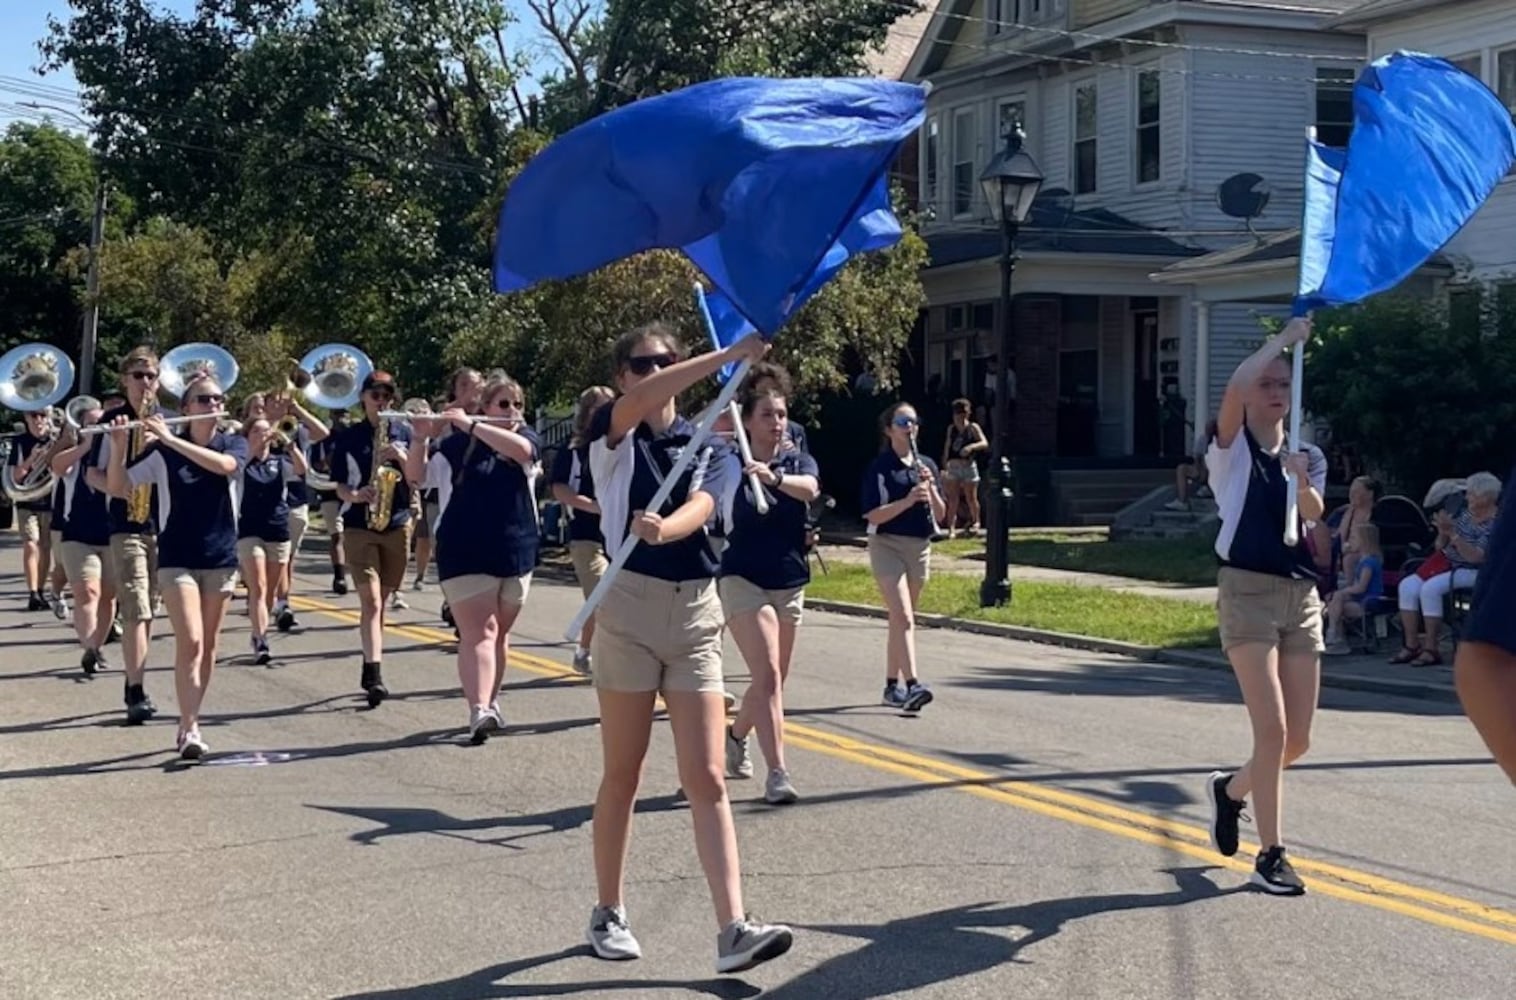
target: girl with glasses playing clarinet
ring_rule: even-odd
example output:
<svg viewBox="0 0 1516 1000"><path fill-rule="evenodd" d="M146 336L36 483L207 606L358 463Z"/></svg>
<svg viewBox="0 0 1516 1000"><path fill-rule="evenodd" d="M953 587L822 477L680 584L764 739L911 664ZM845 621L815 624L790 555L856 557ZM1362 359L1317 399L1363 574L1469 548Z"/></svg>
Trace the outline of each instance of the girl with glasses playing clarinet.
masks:
<svg viewBox="0 0 1516 1000"><path fill-rule="evenodd" d="M917 457L913 441L920 422L913 407L900 401L884 411L879 420L884 447L865 472L860 502L867 522L869 563L889 615L883 704L914 713L933 700L932 692L918 680L913 615L929 573L931 539L946 513L946 505L937 485L938 471L929 459Z"/></svg>
<svg viewBox="0 0 1516 1000"><path fill-rule="evenodd" d="M147 448L129 467L126 461L130 431L125 417L113 419L107 481L111 494L124 495L133 487L155 482L158 490L159 584L175 636L175 680L180 719L175 749L184 760L199 760L209 749L198 729L200 713L216 659L220 628L235 585L237 561L237 508L235 486L247 461L247 443L242 437L221 431L215 418L195 420L173 430L157 415L145 419ZM203 375L191 378L183 393L185 417L222 413L225 394L213 378Z"/></svg>

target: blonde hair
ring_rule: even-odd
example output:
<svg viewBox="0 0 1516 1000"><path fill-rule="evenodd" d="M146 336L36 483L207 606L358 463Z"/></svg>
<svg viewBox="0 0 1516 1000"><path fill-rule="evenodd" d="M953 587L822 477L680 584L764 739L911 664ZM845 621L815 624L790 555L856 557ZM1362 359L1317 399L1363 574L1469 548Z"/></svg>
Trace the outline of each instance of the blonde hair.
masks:
<svg viewBox="0 0 1516 1000"><path fill-rule="evenodd" d="M1354 530L1358 543L1358 550L1362 553L1368 553L1378 555L1382 555L1380 528L1374 524L1365 522L1357 525Z"/></svg>

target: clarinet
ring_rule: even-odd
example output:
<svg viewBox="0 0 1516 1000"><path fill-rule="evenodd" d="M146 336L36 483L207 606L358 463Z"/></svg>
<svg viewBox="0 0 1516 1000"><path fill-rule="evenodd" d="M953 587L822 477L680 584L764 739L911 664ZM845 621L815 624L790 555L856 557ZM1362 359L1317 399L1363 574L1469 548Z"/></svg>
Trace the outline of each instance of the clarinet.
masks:
<svg viewBox="0 0 1516 1000"><path fill-rule="evenodd" d="M924 474L927 470L919 455L916 440L916 432L913 427L910 435L909 442L912 461L919 478L924 479ZM931 541L936 542L946 539L946 534L936 519L930 500L927 503L928 514L931 521L932 529Z"/></svg>

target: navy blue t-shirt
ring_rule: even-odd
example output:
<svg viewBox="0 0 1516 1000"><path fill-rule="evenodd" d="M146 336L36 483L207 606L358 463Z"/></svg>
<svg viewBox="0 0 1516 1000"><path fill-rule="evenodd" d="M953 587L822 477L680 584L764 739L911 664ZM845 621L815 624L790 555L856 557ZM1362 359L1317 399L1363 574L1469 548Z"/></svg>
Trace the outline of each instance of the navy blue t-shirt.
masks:
<svg viewBox="0 0 1516 1000"><path fill-rule="evenodd" d="M331 476L335 483L343 483L350 489L357 490L369 485L372 473L375 427L364 419L332 435ZM383 532L402 527L410 518L410 488L403 476L403 468L397 463L390 461L389 466L402 473L394 489L389 522ZM345 528L352 530L368 530L368 504L344 504L343 519ZM389 441L409 446L412 440L410 428L403 422L389 421Z"/></svg>
<svg viewBox="0 0 1516 1000"><path fill-rule="evenodd" d="M526 468L465 433L445 436L437 446L437 454L446 464L449 475L438 487L439 516L436 531L436 556L439 580L474 574L505 578L522 576L533 571L537 561L539 537L535 496ZM533 462L540 453L540 440L530 427L523 426L516 432L531 442Z"/></svg>
<svg viewBox="0 0 1516 1000"><path fill-rule="evenodd" d="M789 419L786 424L786 437L793 442L798 450L809 454L808 440L804 425Z"/></svg>
<svg viewBox="0 0 1516 1000"><path fill-rule="evenodd" d="M289 507L308 506L312 492L303 477L291 475L286 484L286 499ZM302 423L297 430L295 439L289 447L289 451L297 449L308 461L311 451L310 430ZM275 540L264 538L269 541Z"/></svg>
<svg viewBox="0 0 1516 1000"><path fill-rule="evenodd" d="M730 452L726 458L726 489L720 504L722 521L726 526L727 545L721 556L721 576L739 576L764 589L788 589L805 586L811 579L805 551L807 505L778 489L761 486L768 498L768 514L758 514L747 477L741 474L740 456ZM782 453L768 464L786 476L820 476L817 464L809 454L796 450Z"/></svg>
<svg viewBox="0 0 1516 1000"><path fill-rule="evenodd" d="M237 564L237 487L247 460L247 441L240 436L218 431L206 447L230 456L237 460L237 467L229 477L211 472L176 452L154 444L141 459L127 468L127 476L132 485L153 482L157 485L160 512L158 562L161 568L202 570L235 568Z"/></svg>
<svg viewBox="0 0 1516 1000"><path fill-rule="evenodd" d="M51 531L62 531L66 517L65 501L66 497L64 477L55 477L53 489L50 494L51 512Z"/></svg>
<svg viewBox="0 0 1516 1000"><path fill-rule="evenodd" d="M680 416L663 432L656 434L644 423L639 425L611 450L606 441L614 403L606 403L592 418L586 437L602 515L601 524L608 554L615 554L628 534L633 512L647 509L656 492L692 439L696 426ZM625 564L626 570L673 582L714 578L719 568L704 527L678 541L656 546L639 542ZM709 494L714 503L723 493L726 464L722 459L726 449L709 437L676 483L660 514L667 516L677 510L697 491Z"/></svg>
<svg viewBox="0 0 1516 1000"><path fill-rule="evenodd" d="M238 529L238 538L255 538L274 543L290 540L289 521L290 505L285 484L294 476L293 461L286 455L272 453L261 459L248 459L243 469L240 485L241 496Z"/></svg>
<svg viewBox="0 0 1516 1000"><path fill-rule="evenodd" d="M566 485L572 492L591 500L595 499L594 484L589 465L587 444L574 449L566 444L556 452L549 477L550 485ZM598 515L572 507L569 528L569 540L603 542Z"/></svg>
<svg viewBox="0 0 1516 1000"><path fill-rule="evenodd" d="M11 449L7 462L8 467L16 468L29 457L42 458L41 451L46 449L47 442L32 435L29 431L25 431L13 440ZM16 508L25 511L41 512L52 510L52 501L48 496L37 500L15 503Z"/></svg>
<svg viewBox="0 0 1516 1000"><path fill-rule="evenodd" d="M108 495L103 491L97 491L88 485L84 460L80 459L63 479L64 517L62 532L63 540L98 547L108 546L111 533L111 520L108 509Z"/></svg>
<svg viewBox="0 0 1516 1000"><path fill-rule="evenodd" d="M1244 423L1229 449L1222 449L1213 441L1207 460L1212 489L1217 493L1223 524L1215 546L1222 566L1285 578L1312 580L1318 575L1307 541L1307 532L1303 522L1299 527L1299 539L1294 547L1286 546L1283 538L1289 486L1280 456L1264 451ZM1242 492L1241 505L1237 505L1239 486Z"/></svg>
<svg viewBox="0 0 1516 1000"><path fill-rule="evenodd" d="M917 471L908 458L902 460L891 448L885 448L865 470L861 486L860 507L866 513L884 505L904 499L921 480ZM883 524L869 524L869 534L887 534L930 539L934 532L930 507L925 503L917 503ZM921 460L935 478L939 470L932 460L923 456Z"/></svg>

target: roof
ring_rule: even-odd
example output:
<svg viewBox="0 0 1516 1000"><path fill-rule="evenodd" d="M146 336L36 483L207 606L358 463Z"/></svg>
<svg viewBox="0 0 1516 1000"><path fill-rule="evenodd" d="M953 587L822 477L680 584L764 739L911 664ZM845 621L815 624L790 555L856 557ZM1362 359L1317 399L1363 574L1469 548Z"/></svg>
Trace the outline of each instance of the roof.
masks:
<svg viewBox="0 0 1516 1000"><path fill-rule="evenodd" d="M1164 283L1182 283L1212 277L1226 277L1240 270L1275 270L1260 266L1275 263L1292 268L1300 255L1301 229L1295 228L1263 236L1237 246L1192 257L1167 266L1153 276L1154 280ZM1422 267L1452 272L1452 264L1442 254L1435 254Z"/></svg>
<svg viewBox="0 0 1516 1000"><path fill-rule="evenodd" d="M1187 257L1203 254L1202 250L1184 245L1115 213L1102 209L1069 212L1050 200L1039 199L1019 236L1018 249L1022 251L1160 257ZM998 226L978 231L926 234L930 268L998 257L1001 251L1001 236Z"/></svg>
<svg viewBox="0 0 1516 1000"><path fill-rule="evenodd" d="M943 0L922 0L920 11L900 17L889 29L884 41L879 49L867 55L866 64L869 72L875 76L898 81L902 78L917 47L927 34L932 18Z"/></svg>
<svg viewBox="0 0 1516 1000"><path fill-rule="evenodd" d="M1357 28L1384 20L1411 15L1422 11L1463 2L1467 0L1365 0L1357 0L1343 15L1330 20L1326 26L1334 28Z"/></svg>
<svg viewBox="0 0 1516 1000"><path fill-rule="evenodd" d="M1363 0L1198 0L1205 5L1223 7L1243 7L1292 12L1338 14L1349 10L1363 3Z"/></svg>

